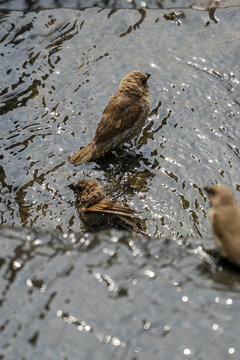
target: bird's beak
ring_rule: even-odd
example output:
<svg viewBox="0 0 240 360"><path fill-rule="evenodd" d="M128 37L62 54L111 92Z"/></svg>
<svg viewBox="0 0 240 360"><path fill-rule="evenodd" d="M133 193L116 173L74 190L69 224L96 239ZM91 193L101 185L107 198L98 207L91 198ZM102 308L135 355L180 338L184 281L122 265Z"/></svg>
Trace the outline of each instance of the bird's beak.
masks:
<svg viewBox="0 0 240 360"><path fill-rule="evenodd" d="M72 183L68 185L69 188L74 191L76 190L75 185L76 184Z"/></svg>
<svg viewBox="0 0 240 360"><path fill-rule="evenodd" d="M151 75L152 74L146 73L145 74L147 77L148 80Z"/></svg>
<svg viewBox="0 0 240 360"><path fill-rule="evenodd" d="M204 189L209 195L210 190L209 187L204 187Z"/></svg>

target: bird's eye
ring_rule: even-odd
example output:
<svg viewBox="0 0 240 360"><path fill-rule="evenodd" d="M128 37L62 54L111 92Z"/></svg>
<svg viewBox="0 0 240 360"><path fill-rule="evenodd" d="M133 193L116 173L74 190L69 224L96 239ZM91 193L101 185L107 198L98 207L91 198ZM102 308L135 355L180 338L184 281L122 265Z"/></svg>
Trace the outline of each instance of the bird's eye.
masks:
<svg viewBox="0 0 240 360"><path fill-rule="evenodd" d="M214 189L210 187L205 187L204 190L210 195L216 195L217 191Z"/></svg>
<svg viewBox="0 0 240 360"><path fill-rule="evenodd" d="M216 191L213 189L209 189L208 192L210 195L216 195Z"/></svg>

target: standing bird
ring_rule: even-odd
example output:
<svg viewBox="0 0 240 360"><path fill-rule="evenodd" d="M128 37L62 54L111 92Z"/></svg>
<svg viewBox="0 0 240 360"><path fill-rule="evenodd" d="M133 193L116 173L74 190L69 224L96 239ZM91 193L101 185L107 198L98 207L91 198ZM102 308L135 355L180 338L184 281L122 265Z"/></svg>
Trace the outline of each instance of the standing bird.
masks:
<svg viewBox="0 0 240 360"><path fill-rule="evenodd" d="M122 79L119 88L111 98L103 113L102 119L98 124L93 140L86 146L70 157L69 160L75 165L79 165L102 156L106 153L121 146L133 138L138 136L142 129L149 114L150 110L151 98L147 81L150 75L135 70Z"/></svg>
<svg viewBox="0 0 240 360"><path fill-rule="evenodd" d="M209 198L210 202L209 216L212 229L215 241L219 248L222 256L227 258L229 261L235 265L240 266L240 209L237 203L233 193L227 187L216 184L205 188Z"/></svg>
<svg viewBox="0 0 240 360"><path fill-rule="evenodd" d="M144 231L143 221L135 215L135 211L126 206L120 205L117 201L107 198L104 194L103 187L95 180L82 179L75 184L68 185L75 193L77 199L76 202L77 211L86 228L91 231L97 231L112 227L143 233L141 234L147 235Z"/></svg>

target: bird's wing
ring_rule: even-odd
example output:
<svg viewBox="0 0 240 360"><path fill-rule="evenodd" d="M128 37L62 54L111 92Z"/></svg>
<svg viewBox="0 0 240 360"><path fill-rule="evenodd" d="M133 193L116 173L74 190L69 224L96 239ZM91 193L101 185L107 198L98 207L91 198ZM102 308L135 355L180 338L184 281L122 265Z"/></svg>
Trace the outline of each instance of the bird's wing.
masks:
<svg viewBox="0 0 240 360"><path fill-rule="evenodd" d="M114 135L118 134L131 127L133 123L138 120L142 112L142 108L135 98L127 98L122 95L115 94L111 99L104 111L103 116L100 122L98 123L94 139L95 143L99 143L106 140L111 139Z"/></svg>
<svg viewBox="0 0 240 360"><path fill-rule="evenodd" d="M121 218L122 222L122 226L127 230L129 230L129 227L136 232L138 232L146 236L148 236L147 234L144 230L144 221L136 216L131 217L121 216L120 214L119 218Z"/></svg>
<svg viewBox="0 0 240 360"><path fill-rule="evenodd" d="M119 220L121 219L121 223L120 221L119 226L127 230L132 230L136 232L138 232L144 235L148 235L147 234L144 230L144 221L135 215L135 211L127 206L123 206L117 203L116 201L108 199L109 198L105 198L97 204L87 209L87 211L94 212L100 212L105 213L114 214L118 216Z"/></svg>
<svg viewBox="0 0 240 360"><path fill-rule="evenodd" d="M118 215L128 216L131 217L135 217L134 212L135 214L135 211L129 207L118 204L116 201L108 199L109 198L104 198L103 200L87 209L87 211L96 212L101 212L110 213Z"/></svg>

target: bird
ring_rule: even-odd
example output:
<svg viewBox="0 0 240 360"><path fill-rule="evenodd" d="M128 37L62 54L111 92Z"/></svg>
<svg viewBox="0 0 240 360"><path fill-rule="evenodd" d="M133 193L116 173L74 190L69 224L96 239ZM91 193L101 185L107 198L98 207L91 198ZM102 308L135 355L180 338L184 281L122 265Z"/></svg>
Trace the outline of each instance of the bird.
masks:
<svg viewBox="0 0 240 360"><path fill-rule="evenodd" d="M151 75L147 73L143 73L139 71L134 70L121 80L119 88L110 99L108 104L103 112L103 116L97 126L94 138L89 144L81 149L69 158L69 161L75 165L80 165L86 162L92 161L102 156L106 153L112 150L120 147L125 143L138 136L142 129L149 114L151 101L150 93L147 81Z"/></svg>
<svg viewBox="0 0 240 360"><path fill-rule="evenodd" d="M232 191L228 187L221 185L215 184L204 188L207 193L210 201L209 218L215 242L219 248L221 256L228 259L233 265L240 266L240 209L238 204Z"/></svg>
<svg viewBox="0 0 240 360"><path fill-rule="evenodd" d="M69 186L74 192L76 196L76 205L78 213L86 229L93 232L103 230L109 228L114 228L127 230L141 233L145 235L144 228L144 221L135 215L135 211L127 206L120 205L116 200L112 200L104 195L104 190L102 185L94 179L81 179L75 184L70 184Z"/></svg>

